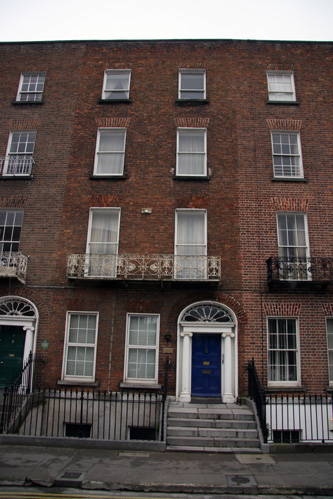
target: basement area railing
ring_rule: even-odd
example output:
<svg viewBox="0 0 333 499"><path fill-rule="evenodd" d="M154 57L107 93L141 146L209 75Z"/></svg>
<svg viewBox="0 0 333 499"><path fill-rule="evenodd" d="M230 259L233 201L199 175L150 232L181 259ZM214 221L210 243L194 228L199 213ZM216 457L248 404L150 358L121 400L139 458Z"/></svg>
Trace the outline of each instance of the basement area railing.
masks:
<svg viewBox="0 0 333 499"><path fill-rule="evenodd" d="M1 431L5 434L13 434L33 436L58 437L74 437L107 440L147 440L164 441L163 425L165 398L162 393L154 393L147 391L125 392L109 392L96 390L46 389L34 390L27 394L21 394L21 404L19 410L10 412L9 409L12 405L12 392L4 392L3 409L3 415L1 423Z"/></svg>
<svg viewBox="0 0 333 499"><path fill-rule="evenodd" d="M333 443L333 417L332 415L333 403L332 395L316 395L288 396L272 395L266 396L266 405L268 436L268 442L279 443L296 443L300 442L313 443Z"/></svg>
<svg viewBox="0 0 333 499"><path fill-rule="evenodd" d="M113 255L105 254L101 255L95 254L72 254L68 256L67 271L67 277L73 279L116 279L139 280L180 280L187 281L191 280L196 281L217 281L221 279L221 259L217 256L203 256L199 255L195 256L159 255Z"/></svg>
<svg viewBox="0 0 333 499"><path fill-rule="evenodd" d="M267 439L268 433L266 421L266 398L265 393L261 386L257 373L254 360L253 358L252 361L248 363L248 395L252 398L254 402L256 407L264 442L267 443Z"/></svg>
<svg viewBox="0 0 333 499"><path fill-rule="evenodd" d="M299 395L267 394L261 387L256 370L254 359L248 365L248 394L253 400L256 406L258 416L265 444L266 443L333 443L333 398L332 394L319 395Z"/></svg>

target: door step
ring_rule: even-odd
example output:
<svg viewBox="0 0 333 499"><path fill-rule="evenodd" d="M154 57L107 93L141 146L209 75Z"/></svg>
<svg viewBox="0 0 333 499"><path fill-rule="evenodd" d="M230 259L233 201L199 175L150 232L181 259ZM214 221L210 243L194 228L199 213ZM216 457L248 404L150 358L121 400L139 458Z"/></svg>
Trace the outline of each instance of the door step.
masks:
<svg viewBox="0 0 333 499"><path fill-rule="evenodd" d="M168 408L167 421L167 450L180 451L243 453L260 452L259 435L253 412L246 406L234 404L222 404L219 398L219 403L210 403L206 400L194 400L190 403L171 402Z"/></svg>

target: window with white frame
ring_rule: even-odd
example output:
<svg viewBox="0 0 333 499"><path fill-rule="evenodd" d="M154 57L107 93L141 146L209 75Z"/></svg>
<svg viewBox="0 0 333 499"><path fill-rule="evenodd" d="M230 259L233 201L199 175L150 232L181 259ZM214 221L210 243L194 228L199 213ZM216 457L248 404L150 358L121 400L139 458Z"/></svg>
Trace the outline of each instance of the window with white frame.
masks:
<svg viewBox="0 0 333 499"><path fill-rule="evenodd" d="M207 215L206 210L188 209L190 210L176 210L175 235L175 269L174 274L176 279L186 279L191 280L202 279L206 279L207 275Z"/></svg>
<svg viewBox="0 0 333 499"><path fill-rule="evenodd" d="M280 271L282 279L291 280L306 280L310 279L310 274L308 266L309 250L306 214L297 212L295 213L284 212L277 214L278 244L278 254L280 261Z"/></svg>
<svg viewBox="0 0 333 499"><path fill-rule="evenodd" d="M87 275L90 277L116 277L117 271L117 259L119 242L120 208L91 208L90 212L88 232L87 243Z"/></svg>
<svg viewBox="0 0 333 499"><path fill-rule="evenodd" d="M179 99L198 100L202 100L206 98L206 74L205 70L201 69L179 69Z"/></svg>
<svg viewBox="0 0 333 499"><path fill-rule="evenodd" d="M127 321L126 344L125 374L125 381L130 382L153 383L157 383L158 379L158 360L159 338L159 315L127 314Z"/></svg>
<svg viewBox="0 0 333 499"><path fill-rule="evenodd" d="M267 72L268 91L268 95L269 101L290 102L296 101L295 87L294 82L294 75L292 72L274 71Z"/></svg>
<svg viewBox="0 0 333 499"><path fill-rule="evenodd" d="M333 318L329 317L331 318L327 318L327 334L328 352L328 356L329 376L329 383L331 387L333 384Z"/></svg>
<svg viewBox="0 0 333 499"><path fill-rule="evenodd" d="M7 149L6 157L3 163L3 168L2 172L3 176L29 176L31 173L33 161L33 155L36 138L36 131L16 131L10 133Z"/></svg>
<svg viewBox="0 0 333 499"><path fill-rule="evenodd" d="M301 151L300 137L299 133L293 132L272 132L271 135L272 147L273 163L274 177L291 178L303 178L303 169Z"/></svg>
<svg viewBox="0 0 333 499"><path fill-rule="evenodd" d="M297 385L299 381L299 372L298 331L297 319L293 318L285 318L268 318L268 383L272 385L275 384L284 384Z"/></svg>
<svg viewBox="0 0 333 499"><path fill-rule="evenodd" d="M207 176L207 133L206 129L184 128L179 128L177 131L177 157L176 174L179 176Z"/></svg>
<svg viewBox="0 0 333 499"><path fill-rule="evenodd" d="M43 73L22 73L21 76L17 96L16 100L22 102L39 102L42 100L46 75Z"/></svg>
<svg viewBox="0 0 333 499"><path fill-rule="evenodd" d="M94 170L94 175L111 176L123 175L124 171L125 144L126 142L126 128L109 128L107 129L98 129L96 148Z"/></svg>
<svg viewBox="0 0 333 499"><path fill-rule="evenodd" d="M85 381L94 381L95 379L98 320L98 313L68 312L67 316L65 341L63 370L63 379L73 379Z"/></svg>
<svg viewBox="0 0 333 499"><path fill-rule="evenodd" d="M130 84L131 74L131 70L124 69L122 70L106 70L104 73L104 77L102 99L107 100L129 100Z"/></svg>
<svg viewBox="0 0 333 499"><path fill-rule="evenodd" d="M19 251L19 247L23 218L23 210L0 210L0 255L1 261L6 260L10 261L11 254Z"/></svg>

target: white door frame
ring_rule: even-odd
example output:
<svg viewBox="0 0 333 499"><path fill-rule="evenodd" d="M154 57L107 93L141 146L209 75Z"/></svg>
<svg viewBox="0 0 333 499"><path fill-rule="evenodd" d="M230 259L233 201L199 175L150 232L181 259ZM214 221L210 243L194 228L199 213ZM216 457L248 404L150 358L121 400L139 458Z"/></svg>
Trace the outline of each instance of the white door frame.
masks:
<svg viewBox="0 0 333 499"><path fill-rule="evenodd" d="M230 318L229 322L207 321L188 322L182 320L187 311L201 305L201 303L195 303L185 309L179 316L177 331L177 357L176 380L176 399L182 402L191 402L191 382L192 360L192 340L193 334L219 334L221 337L221 400L225 403L232 403L237 400L238 392L237 331L237 321L233 312L227 306L214 302L202 302L202 306L213 306L225 310L226 314Z"/></svg>

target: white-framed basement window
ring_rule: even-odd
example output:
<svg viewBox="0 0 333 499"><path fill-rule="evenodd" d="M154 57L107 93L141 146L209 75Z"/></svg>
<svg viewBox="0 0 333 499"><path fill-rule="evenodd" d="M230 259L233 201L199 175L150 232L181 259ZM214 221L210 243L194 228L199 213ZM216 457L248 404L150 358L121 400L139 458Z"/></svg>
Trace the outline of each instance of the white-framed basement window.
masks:
<svg viewBox="0 0 333 499"><path fill-rule="evenodd" d="M273 161L274 178L303 178L303 167L301 150L300 135L298 132L279 132L275 131L271 133L271 137Z"/></svg>
<svg viewBox="0 0 333 499"><path fill-rule="evenodd" d="M178 176L207 176L207 130L199 128L178 128L177 133L177 151L176 174Z"/></svg>
<svg viewBox="0 0 333 499"><path fill-rule="evenodd" d="M86 272L88 277L107 278L115 278L117 274L117 259L119 243L120 216L121 212L120 208L90 208L86 251L87 255L87 267Z"/></svg>
<svg viewBox="0 0 333 499"><path fill-rule="evenodd" d="M20 79L16 101L23 102L38 102L42 101L43 94L46 75L45 73L22 73Z"/></svg>
<svg viewBox="0 0 333 499"><path fill-rule="evenodd" d="M299 341L298 322L296 318L274 317L267 318L268 342L268 386L298 386L300 377L299 370Z"/></svg>
<svg viewBox="0 0 333 499"><path fill-rule="evenodd" d="M179 85L178 98L188 100L202 100L206 99L206 71L203 69L179 69Z"/></svg>
<svg viewBox="0 0 333 499"><path fill-rule="evenodd" d="M63 380L71 380L91 382L95 380L98 324L98 313L86 312L67 312L63 367Z"/></svg>
<svg viewBox="0 0 333 499"><path fill-rule="evenodd" d="M126 128L108 128L106 129L98 129L97 136L95 157L94 170L94 176L116 176L123 175L124 171L125 143L126 145Z"/></svg>
<svg viewBox="0 0 333 499"><path fill-rule="evenodd" d="M36 131L11 131L9 137L6 155L3 165L2 176L27 176L31 175L33 160L33 155L36 138Z"/></svg>
<svg viewBox="0 0 333 499"><path fill-rule="evenodd" d="M328 358L329 378L329 385L333 387L333 317L329 317L326 324L327 328L327 336L328 354Z"/></svg>
<svg viewBox="0 0 333 499"><path fill-rule="evenodd" d="M131 70L127 69L109 69L104 71L104 75L102 99L107 100L128 100L130 91Z"/></svg>
<svg viewBox="0 0 333 499"><path fill-rule="evenodd" d="M296 101L296 97L294 80L294 76L293 72L287 71L267 71L268 93L268 97L269 101L284 102L291 102Z"/></svg>
<svg viewBox="0 0 333 499"><path fill-rule="evenodd" d="M160 318L158 314L127 314L126 338L125 357L125 371L124 382L131 383L156 384L158 381L158 363Z"/></svg>

